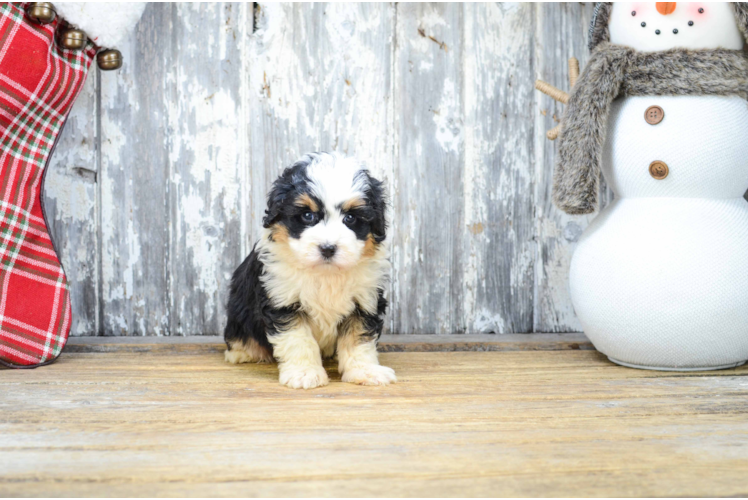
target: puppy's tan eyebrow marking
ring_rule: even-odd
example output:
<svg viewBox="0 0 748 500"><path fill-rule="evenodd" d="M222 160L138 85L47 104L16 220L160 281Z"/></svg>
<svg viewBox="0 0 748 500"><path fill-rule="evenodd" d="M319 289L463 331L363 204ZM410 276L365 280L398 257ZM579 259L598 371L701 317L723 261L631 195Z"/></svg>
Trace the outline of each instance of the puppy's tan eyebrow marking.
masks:
<svg viewBox="0 0 748 500"><path fill-rule="evenodd" d="M341 205L342 211L348 211L355 208L361 207L366 205L366 201L362 198L359 197L348 200Z"/></svg>
<svg viewBox="0 0 748 500"><path fill-rule="evenodd" d="M307 207L314 212L318 212L319 208L316 202L306 193L299 196L295 201L295 205L301 207Z"/></svg>

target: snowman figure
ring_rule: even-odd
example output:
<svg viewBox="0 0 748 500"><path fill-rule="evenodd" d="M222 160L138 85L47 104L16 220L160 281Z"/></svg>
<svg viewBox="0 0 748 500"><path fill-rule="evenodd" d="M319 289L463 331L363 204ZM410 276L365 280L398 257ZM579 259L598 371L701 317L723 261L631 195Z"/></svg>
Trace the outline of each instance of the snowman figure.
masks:
<svg viewBox="0 0 748 500"><path fill-rule="evenodd" d="M595 211L601 173L615 194L615 200L596 217L581 237L570 265L570 287L573 304L585 332L597 349L616 363L632 367L663 370L708 370L739 366L748 359L748 203L743 197L748 187L748 64L744 50L748 21L748 8L745 3L598 3L590 31L591 60L573 88L561 124L557 165L554 174L554 203L571 215Z"/></svg>

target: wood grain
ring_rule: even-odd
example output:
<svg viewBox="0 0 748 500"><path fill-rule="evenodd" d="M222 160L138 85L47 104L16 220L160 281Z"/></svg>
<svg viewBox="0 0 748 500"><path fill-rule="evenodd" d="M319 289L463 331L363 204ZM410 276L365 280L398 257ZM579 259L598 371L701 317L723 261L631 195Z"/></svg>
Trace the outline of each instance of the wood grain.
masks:
<svg viewBox="0 0 748 500"><path fill-rule="evenodd" d="M464 310L458 312L451 330L486 333L533 332L533 299L536 252L534 217L533 175L530 166L533 154L534 91L532 66L526 63L531 59L534 40L533 30L535 6L528 3L465 3L464 7L465 57L462 74L465 100L465 156L462 201L465 207L465 220L459 231L463 245L458 254L463 262L462 281L452 288L451 293L465 304Z"/></svg>
<svg viewBox="0 0 748 500"><path fill-rule="evenodd" d="M593 351L520 352L384 353L380 361L396 369L400 383L380 389L343 384L330 364L331 385L303 393L278 386L275 365L226 365L218 354L179 355L150 353L68 354L48 368L24 371L0 370L0 496L650 496L748 496L748 384L748 368L686 374L640 371L615 366Z"/></svg>
<svg viewBox="0 0 748 500"><path fill-rule="evenodd" d="M392 330L401 333L452 333L460 330L463 303L461 299L463 261L460 257L462 235L466 224L462 200L464 155L464 104L462 100L463 6L456 4L403 3L398 5L393 84L396 157L392 189L393 263Z"/></svg>
<svg viewBox="0 0 748 500"><path fill-rule="evenodd" d="M100 333L111 335L143 335L149 331L163 336L171 331L169 260L170 256L170 220L169 206L172 168L169 150L171 141L168 96L172 96L167 79L173 54L172 31L163 27L174 25L173 4L149 4L146 8L136 33L121 49L126 64L119 70L101 74L101 158L99 186L101 255L101 282Z"/></svg>
<svg viewBox="0 0 748 500"><path fill-rule="evenodd" d="M46 194L52 228L73 288L74 335L211 335L222 331L229 276L257 239L269 186L283 168L308 151L336 150L362 158L387 185L392 203L390 241L393 282L387 293L392 305L385 329L394 334L565 332L581 330L568 296L568 268L574 246L591 217L568 217L552 207L550 194L555 145L545 138L564 108L532 88L537 77L566 90L569 56L587 61L586 33L592 5L575 3L463 4L253 4L239 3L189 4L149 4L133 36L122 47L126 65L119 72L93 72L68 124L52 165Z"/></svg>
<svg viewBox="0 0 748 500"><path fill-rule="evenodd" d="M169 69L167 76L168 91L163 100L169 112L169 267L163 273L170 277L170 335L221 334L225 324L224 306L227 302L230 278L238 262L244 260L242 226L246 206L243 200L244 176L249 166L243 149L245 132L242 99L242 40L252 33L252 4L205 3L201 4L179 3L173 5L171 44L174 52L163 54Z"/></svg>

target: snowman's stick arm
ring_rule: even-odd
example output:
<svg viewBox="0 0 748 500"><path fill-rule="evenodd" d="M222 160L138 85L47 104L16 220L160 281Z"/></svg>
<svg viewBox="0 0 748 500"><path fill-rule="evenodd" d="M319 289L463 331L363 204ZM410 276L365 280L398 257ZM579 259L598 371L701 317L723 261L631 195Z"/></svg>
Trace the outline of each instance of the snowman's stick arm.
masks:
<svg viewBox="0 0 748 500"><path fill-rule="evenodd" d="M549 140L556 140L560 134L561 124L558 124L553 128L547 131L546 135Z"/></svg>
<svg viewBox="0 0 748 500"><path fill-rule="evenodd" d="M569 94L539 79L535 83L535 88L538 90L551 97L555 100L564 104L568 103L570 96ZM579 61L573 57L568 60L568 67L570 88L573 88L580 74ZM546 133L547 138L552 141L558 138L561 129L561 125L560 123Z"/></svg>
<svg viewBox="0 0 748 500"><path fill-rule="evenodd" d="M549 96L555 100L564 104L567 104L569 99L569 94L543 81L538 79L535 83L535 88L541 92Z"/></svg>

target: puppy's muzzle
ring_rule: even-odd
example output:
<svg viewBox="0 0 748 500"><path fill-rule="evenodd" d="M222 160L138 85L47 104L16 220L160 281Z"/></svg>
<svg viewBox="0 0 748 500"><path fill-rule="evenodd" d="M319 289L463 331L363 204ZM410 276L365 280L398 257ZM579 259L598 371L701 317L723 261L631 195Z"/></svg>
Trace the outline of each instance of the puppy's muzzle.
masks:
<svg viewBox="0 0 748 500"><path fill-rule="evenodd" d="M324 259L329 260L333 258L337 250L337 246L330 244L323 244L318 246L321 254Z"/></svg>

